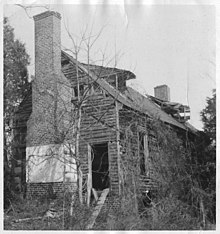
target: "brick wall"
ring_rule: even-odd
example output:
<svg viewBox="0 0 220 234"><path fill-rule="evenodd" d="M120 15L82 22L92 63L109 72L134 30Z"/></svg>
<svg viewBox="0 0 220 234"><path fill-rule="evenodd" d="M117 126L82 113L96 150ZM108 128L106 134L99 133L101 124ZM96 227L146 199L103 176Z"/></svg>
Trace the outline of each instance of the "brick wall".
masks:
<svg viewBox="0 0 220 234"><path fill-rule="evenodd" d="M58 84L60 79L62 79L61 70L61 51L60 20L60 14L55 12L44 12L44 13L34 16L35 24L35 78L32 84L32 113L27 125L27 146L33 146L54 143L56 140L57 135L56 128L57 128L58 110L57 106L58 104Z"/></svg>
<svg viewBox="0 0 220 234"><path fill-rule="evenodd" d="M109 212L113 214L120 210L121 206L121 199L120 197L116 195L110 194L106 199L106 200L102 208L100 215L101 215L102 212Z"/></svg>
<svg viewBox="0 0 220 234"><path fill-rule="evenodd" d="M66 129L69 113L71 110L71 86L68 81L61 72L61 17L59 13L51 11L48 11L41 14L34 16L35 26L35 77L32 83L32 112L27 124L26 149L33 147L41 147L52 144L58 144L62 142L61 135L63 138L63 133ZM52 183L37 183L38 181L34 183L27 183L27 192L28 196L42 196L46 195L51 187L58 195L63 189L62 182L56 182L56 180ZM60 117L64 115L64 119Z"/></svg>
<svg viewBox="0 0 220 234"><path fill-rule="evenodd" d="M76 189L76 183L72 182L66 182L65 184L62 182L49 182L47 183L27 183L27 192L26 196L29 198L34 198L38 197L44 198L42 197L48 198L54 195L58 197L63 195L65 191L75 191Z"/></svg>

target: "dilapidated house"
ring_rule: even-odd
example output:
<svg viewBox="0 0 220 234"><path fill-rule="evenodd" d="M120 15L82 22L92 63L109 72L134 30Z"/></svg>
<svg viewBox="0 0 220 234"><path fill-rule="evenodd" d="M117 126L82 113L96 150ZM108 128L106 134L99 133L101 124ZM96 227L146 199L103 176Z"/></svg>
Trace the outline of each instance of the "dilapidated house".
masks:
<svg viewBox="0 0 220 234"><path fill-rule="evenodd" d="M15 179L20 188L26 187L26 193L30 195L45 195L51 186L56 194L61 192L65 183L65 188L74 189L77 185L77 165L81 165L83 192L90 195L92 188L101 191L108 188L113 195L120 195L123 191L126 181L125 177L133 176L130 172L125 172L126 164L133 163L136 167L136 172L145 186L143 190L154 185L150 165L150 157L155 148L155 138L151 128L151 121L155 118L166 124L175 131L183 135L187 133L193 136L197 131L187 121L189 117L189 107L176 103L170 102L170 89L165 85L155 87L155 97L143 95L126 85L127 80L135 79L135 74L125 70L81 63L61 49L61 16L58 12L47 11L34 17L35 25L35 77L32 83L32 89L20 105L16 113L14 124L14 141L16 142L14 150L16 157L13 164ZM132 154L134 161L125 163L127 153ZM79 124L79 115L76 122L71 119L76 117L75 113L79 114L80 105L80 126ZM74 158L77 142L78 158Z"/></svg>

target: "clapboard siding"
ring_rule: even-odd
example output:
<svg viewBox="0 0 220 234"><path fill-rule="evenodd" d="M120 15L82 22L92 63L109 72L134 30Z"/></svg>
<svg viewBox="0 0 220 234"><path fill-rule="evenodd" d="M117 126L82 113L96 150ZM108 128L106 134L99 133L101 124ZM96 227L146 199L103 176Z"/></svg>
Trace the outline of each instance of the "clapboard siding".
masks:
<svg viewBox="0 0 220 234"><path fill-rule="evenodd" d="M155 136L154 138L154 133L151 129L151 119L145 115L139 113L133 110L126 108L124 108L119 111L119 120L121 133L120 136L120 153L121 157L127 165L127 170L133 162L134 167L131 169L136 176L138 183L139 190L142 192L147 191L145 190L155 189L156 183L154 180L154 175L151 164L151 159L157 150L157 142ZM148 136L148 142L149 156L146 160L148 165L148 171L146 171L146 175L141 175L140 172L139 144L138 136L139 132L142 132ZM130 154L128 155L125 154Z"/></svg>
<svg viewBox="0 0 220 234"><path fill-rule="evenodd" d="M110 188L112 192L117 194L119 186L117 157L117 148L116 125L116 108L114 99L110 97L105 97L104 93L103 95L98 94L97 96L93 95L91 99L89 99L83 104L82 111L82 118L81 122L80 131L79 152L82 165L82 170L84 179L86 179L88 171L88 145L103 143L108 143L109 172L110 182Z"/></svg>

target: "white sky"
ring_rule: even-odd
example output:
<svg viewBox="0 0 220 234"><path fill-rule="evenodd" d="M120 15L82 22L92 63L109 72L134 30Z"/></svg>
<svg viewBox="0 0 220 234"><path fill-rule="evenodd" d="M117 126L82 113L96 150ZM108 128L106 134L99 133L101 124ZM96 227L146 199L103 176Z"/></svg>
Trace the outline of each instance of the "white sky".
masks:
<svg viewBox="0 0 220 234"><path fill-rule="evenodd" d="M167 84L170 88L171 92L171 101L189 105L191 109L191 124L200 129L202 125L199 112L205 107L207 97L212 95L212 89L215 88L215 73L216 65L215 58L216 54L215 41L215 35L216 31L215 22L215 7L210 5L136 5L132 4L116 5L62 5L51 5L50 8L61 13L62 17L62 45L67 48L71 48L72 44L66 32L64 25L64 20L68 26L70 32L75 35L80 35L80 32L85 30L86 25L92 30L93 34L97 34L102 27L105 26L90 55L95 61L101 57L101 51L105 51L105 55L109 58L114 57L115 51L120 52L121 56L117 63L117 67L135 72L137 79L128 82L143 93L154 95L153 91L155 86L163 84ZM30 73L34 74L34 24L33 20L29 18L23 9L14 5L5 5L4 10L4 15L8 17L11 25L15 28L15 36L26 44L27 51L31 58ZM46 9L40 8L34 8L29 10L30 16L43 12Z"/></svg>

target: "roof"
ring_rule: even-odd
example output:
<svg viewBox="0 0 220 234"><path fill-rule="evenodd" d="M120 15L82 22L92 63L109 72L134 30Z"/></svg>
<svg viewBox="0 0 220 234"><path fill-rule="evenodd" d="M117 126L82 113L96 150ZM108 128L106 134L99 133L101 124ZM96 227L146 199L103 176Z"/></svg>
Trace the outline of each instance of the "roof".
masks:
<svg viewBox="0 0 220 234"><path fill-rule="evenodd" d="M158 105L159 105L162 110L173 117L173 118L178 119L179 122L185 122L190 119L190 110L189 106L174 102L166 101L162 100L152 96L148 95L147 95L150 100L151 100Z"/></svg>
<svg viewBox="0 0 220 234"><path fill-rule="evenodd" d="M171 116L161 109L161 107L148 96L144 96L137 91L130 87L128 87L123 93L116 89L106 81L105 77L110 75L117 74L121 74L126 75L126 79L131 79L136 77L132 72L115 68L112 68L93 65L87 66L89 65L78 62L78 66L80 71L89 75L91 79L101 86L104 90L116 100L122 104L130 108L152 117L155 117L159 119L164 122L185 130L190 129L194 134L197 130L193 126L188 123L184 124L179 122ZM74 73L76 64L76 60L66 52L62 51L62 60L68 60L69 62L68 68L65 68L65 65L62 66L62 71L65 76L65 69L68 69L72 75ZM19 110L20 114L24 114L31 113L32 108L31 101L31 97L25 97L27 98L20 104ZM29 95L31 96L31 91Z"/></svg>
<svg viewBox="0 0 220 234"><path fill-rule="evenodd" d="M124 93L128 99L129 99L136 104L142 109L142 112L148 114L149 116L157 118L164 122L168 123L183 129L186 129L186 126L175 119L162 110L161 109L157 104L156 104L149 98L148 97L141 94L137 91L130 87L127 87L127 89Z"/></svg>
<svg viewBox="0 0 220 234"><path fill-rule="evenodd" d="M130 71L122 69L119 69L115 67L108 67L100 66L92 64L87 65L89 64L82 63L78 61L78 65L82 66L89 72L91 72L99 78L105 78L114 75L119 74L121 78L122 77L127 80L134 79L136 78L135 74ZM62 56L62 60L63 62L67 59L69 59L76 64L76 60L74 58L64 51L62 51L61 56Z"/></svg>
<svg viewBox="0 0 220 234"><path fill-rule="evenodd" d="M188 122L185 122L186 127L192 132L195 134L199 134L197 133L201 132L192 125Z"/></svg>
<svg viewBox="0 0 220 234"><path fill-rule="evenodd" d="M78 65L79 69L87 74L115 99L124 105L142 113L146 114L151 117L155 117L160 119L162 121L170 124L185 130L187 130L187 127L183 124L179 122L162 110L161 109L158 105L145 96L144 96L135 90L129 87L122 93L109 84L106 80L101 78L97 76L95 71L93 70L88 70L88 66L84 64L78 62ZM71 56L65 52L63 52L64 56L66 56L70 61L74 66L76 64L76 60Z"/></svg>
<svg viewBox="0 0 220 234"><path fill-rule="evenodd" d="M124 76L126 79L127 80L136 78L134 74L133 73L129 71L116 68L108 67L99 66L95 65L89 65L81 63L85 68L89 69L96 75L101 78L104 78L113 75L119 74L124 75Z"/></svg>

